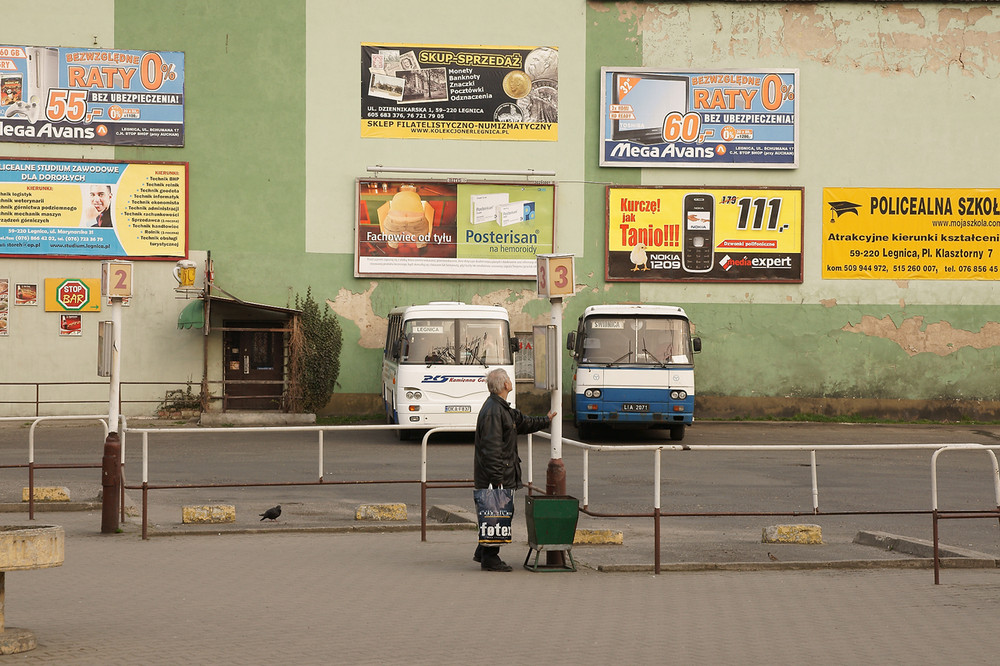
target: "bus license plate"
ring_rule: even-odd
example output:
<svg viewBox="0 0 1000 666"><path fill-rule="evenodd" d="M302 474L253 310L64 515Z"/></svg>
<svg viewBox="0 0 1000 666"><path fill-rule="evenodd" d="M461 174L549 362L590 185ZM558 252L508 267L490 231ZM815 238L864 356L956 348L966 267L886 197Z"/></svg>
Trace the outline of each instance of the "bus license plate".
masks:
<svg viewBox="0 0 1000 666"><path fill-rule="evenodd" d="M622 403L622 411L629 412L649 412L649 403Z"/></svg>
<svg viewBox="0 0 1000 666"><path fill-rule="evenodd" d="M445 413L471 413L471 406L467 405L445 405Z"/></svg>

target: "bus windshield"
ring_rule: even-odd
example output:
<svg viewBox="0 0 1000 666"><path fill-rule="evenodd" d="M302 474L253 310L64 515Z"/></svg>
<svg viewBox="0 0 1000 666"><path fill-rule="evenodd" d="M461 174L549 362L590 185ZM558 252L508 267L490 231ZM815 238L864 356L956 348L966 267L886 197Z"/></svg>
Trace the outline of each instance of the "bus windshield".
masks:
<svg viewBox="0 0 1000 666"><path fill-rule="evenodd" d="M672 317L625 316L613 315L609 316L595 316L587 318L584 323L580 362L611 365L620 364L663 366L670 364L690 364L692 351L689 324L687 319Z"/></svg>
<svg viewBox="0 0 1000 666"><path fill-rule="evenodd" d="M508 322L497 319L457 319L426 318L407 320L404 325L400 354L401 364L482 365L511 365L512 361L509 340Z"/></svg>

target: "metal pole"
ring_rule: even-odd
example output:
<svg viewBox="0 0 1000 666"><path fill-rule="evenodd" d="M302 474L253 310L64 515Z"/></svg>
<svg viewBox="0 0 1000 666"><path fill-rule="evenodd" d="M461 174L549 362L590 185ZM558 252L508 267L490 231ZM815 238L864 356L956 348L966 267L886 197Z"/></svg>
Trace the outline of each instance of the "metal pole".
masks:
<svg viewBox="0 0 1000 666"><path fill-rule="evenodd" d="M119 516L121 489L121 441L118 433L120 425L120 402L122 327L122 298L111 296L112 334L113 340L109 388L108 423L111 430L106 437L102 465L102 517L101 534L111 534L119 530Z"/></svg>
<svg viewBox="0 0 1000 666"><path fill-rule="evenodd" d="M559 343L561 339L562 301L560 297L550 298L550 323L555 329L556 345L546 352L555 358L555 387L550 394L550 410L558 415L550 422L551 444L551 458L547 467L546 484L546 495L566 496L566 474L562 456L562 417L561 413L562 379L562 351ZM546 552L547 565L551 567L565 567L564 551L550 550Z"/></svg>

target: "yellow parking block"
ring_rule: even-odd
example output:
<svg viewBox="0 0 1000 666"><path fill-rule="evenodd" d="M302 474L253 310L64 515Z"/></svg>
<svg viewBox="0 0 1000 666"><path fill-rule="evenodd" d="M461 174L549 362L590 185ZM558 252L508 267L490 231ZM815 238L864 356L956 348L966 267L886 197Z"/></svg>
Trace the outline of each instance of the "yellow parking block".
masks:
<svg viewBox="0 0 1000 666"><path fill-rule="evenodd" d="M66 502L70 501L70 490L66 487L56 487L34 486L34 501L39 502ZM22 492L22 501L29 502L29 487L23 487Z"/></svg>

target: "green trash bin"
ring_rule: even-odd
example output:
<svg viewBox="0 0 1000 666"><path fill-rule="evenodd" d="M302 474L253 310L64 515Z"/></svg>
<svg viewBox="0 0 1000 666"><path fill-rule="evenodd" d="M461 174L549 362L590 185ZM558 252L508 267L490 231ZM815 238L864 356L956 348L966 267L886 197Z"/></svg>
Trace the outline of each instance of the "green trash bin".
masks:
<svg viewBox="0 0 1000 666"><path fill-rule="evenodd" d="M528 535L529 551L523 564L526 569L537 572L566 571L577 571L571 550L575 536L579 507L579 499L568 496L540 495L526 495L525 500L525 517ZM562 566L539 566L538 561L542 551L561 551L565 553L564 560L568 558L570 564ZM535 552L534 562L529 567L532 551Z"/></svg>

